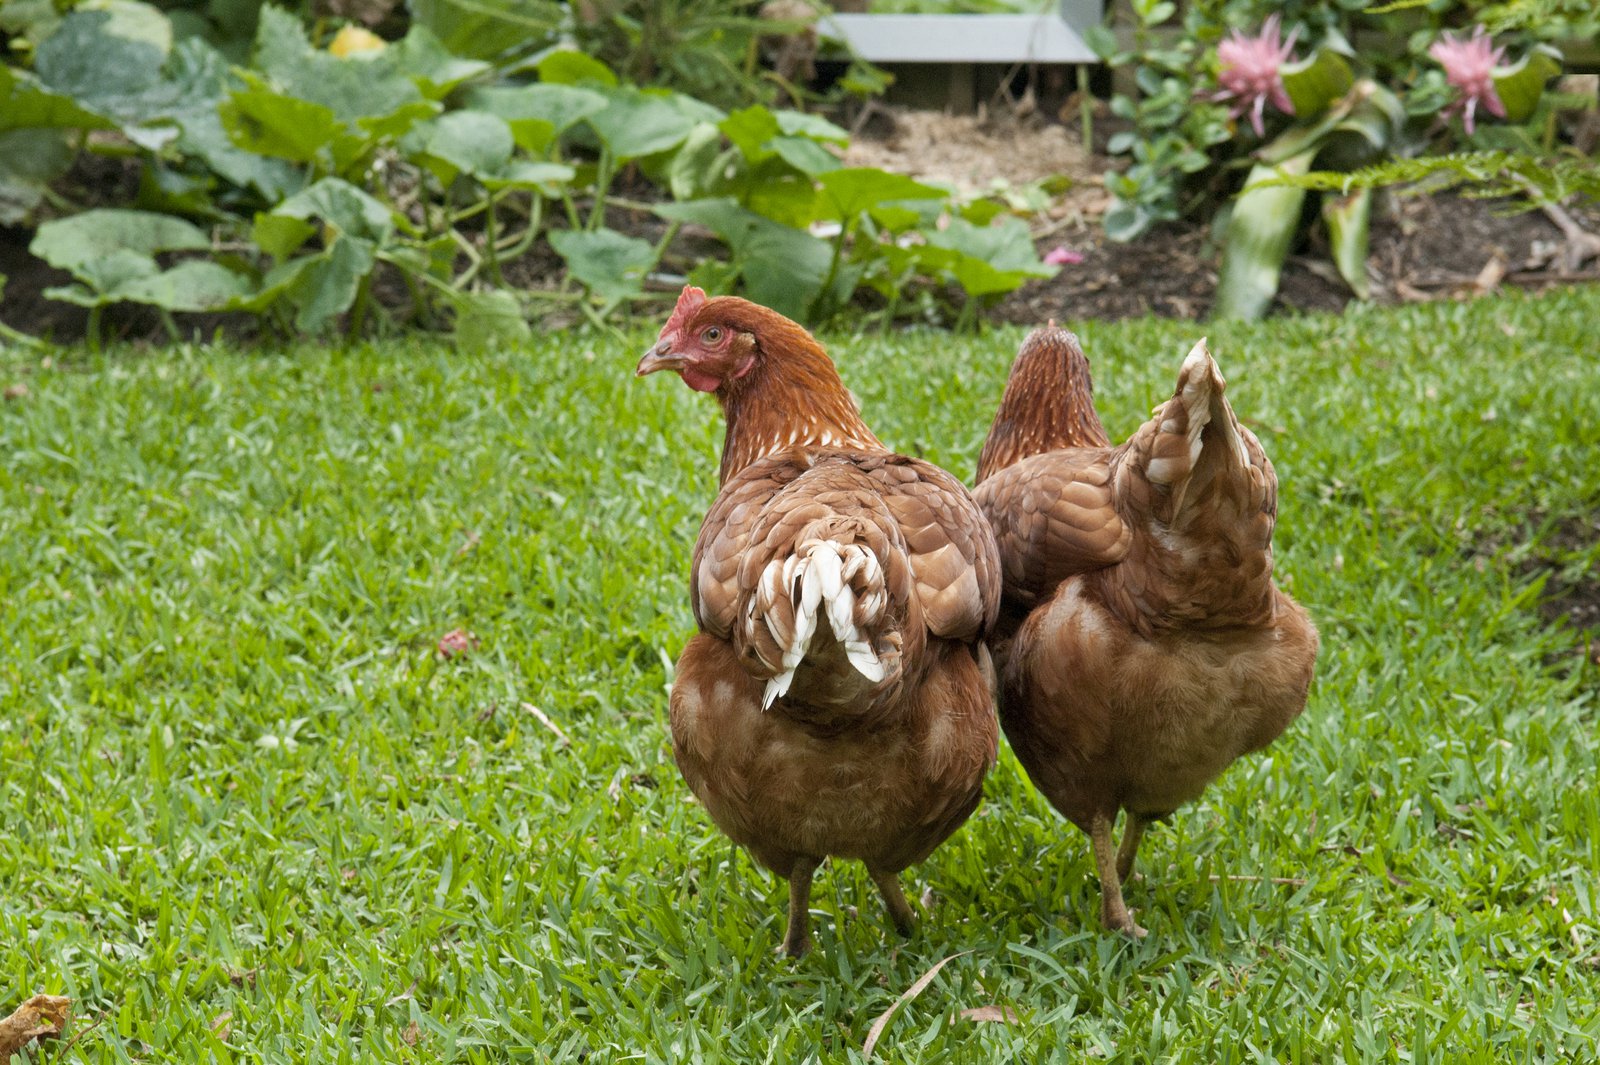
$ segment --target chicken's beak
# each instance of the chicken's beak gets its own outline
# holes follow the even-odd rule
[[[636,378],[662,370],[681,370],[687,361],[686,356],[672,352],[672,340],[668,338],[659,340],[647,350],[636,368]]]

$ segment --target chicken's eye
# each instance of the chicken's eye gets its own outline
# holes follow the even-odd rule
[[[706,329],[702,335],[704,341],[709,344],[715,344],[722,338],[722,331],[719,327],[713,326]]]

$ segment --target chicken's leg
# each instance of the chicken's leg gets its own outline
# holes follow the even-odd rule
[[[1125,883],[1132,872],[1137,851],[1149,820],[1129,809],[1127,813],[1123,837],[1117,855],[1117,872],[1119,883]]]
[[[798,958],[808,951],[811,944],[809,930],[809,900],[813,877],[819,862],[809,858],[799,858],[795,862],[788,875],[790,892],[787,932],[781,949],[791,957]]]
[[[897,873],[875,870],[869,867],[869,873],[880,891],[889,914],[898,932],[903,936],[909,936],[914,932],[916,924],[915,915],[903,893]]]
[[[1124,902],[1111,840],[1112,820],[1104,815],[1096,815],[1091,822],[1091,842],[1098,874],[1101,882],[1101,921],[1106,928],[1120,931],[1132,937],[1140,938],[1146,935],[1146,931],[1135,923]]]

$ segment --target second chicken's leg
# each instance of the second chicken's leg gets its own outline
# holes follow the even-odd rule
[[[1146,818],[1129,810],[1127,814],[1123,837],[1117,855],[1117,872],[1119,883],[1125,883],[1132,872],[1137,851],[1148,823]]]
[[[897,873],[874,870],[869,868],[869,873],[880,891],[889,914],[898,932],[903,936],[909,936],[914,932],[916,924],[915,915],[903,893]]]
[[[1112,825],[1110,818],[1096,814],[1091,823],[1091,842],[1098,874],[1100,879],[1102,900],[1101,921],[1106,928],[1120,931],[1132,937],[1140,938],[1146,935],[1146,930],[1136,924],[1125,904],[1117,869],[1117,859],[1113,852],[1111,839]]]
[[[819,863],[815,859],[801,858],[796,860],[789,873],[789,893],[788,926],[782,949],[791,957],[797,958],[805,954],[811,946],[809,931],[809,900],[813,877]]]

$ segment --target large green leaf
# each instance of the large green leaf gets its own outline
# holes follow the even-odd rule
[[[90,130],[112,128],[116,123],[95,112],[81,107],[69,97],[46,89],[29,73],[0,64],[0,130],[53,128]]]
[[[1266,312],[1277,290],[1283,263],[1298,226],[1306,192],[1303,188],[1262,184],[1280,175],[1302,175],[1308,172],[1317,150],[1314,146],[1273,166],[1259,165],[1253,168],[1229,218],[1219,282],[1212,313],[1215,318],[1258,318]]]
[[[605,91],[606,107],[587,117],[587,121],[618,163],[675,148],[685,140],[697,124],[696,119],[663,95],[630,88],[616,88]]]
[[[448,186],[461,172],[480,178],[501,174],[511,159],[515,146],[511,130],[504,119],[484,111],[460,110],[443,115],[420,130],[418,154],[442,184]]]
[[[255,50],[256,66],[286,95],[327,107],[341,122],[352,124],[359,119],[390,115],[423,98],[416,82],[399,68],[407,56],[393,57],[388,49],[374,54],[366,53],[343,58],[312,48],[300,20],[278,8],[269,6],[262,9]]]
[[[531,338],[531,329],[515,296],[507,291],[491,291],[482,293],[462,293],[452,298],[455,314],[454,338],[458,346],[467,351],[480,352],[519,345]]]
[[[701,224],[714,231],[728,246],[748,297],[795,320],[806,321],[827,286],[834,253],[830,245],[801,230],[779,224],[743,208],[729,197],[660,205],[654,211],[667,219]],[[853,286],[853,278],[843,271],[834,274],[834,288],[826,295],[835,302],[848,295],[847,284]]]
[[[218,113],[222,127],[235,146],[248,152],[296,162],[311,162],[345,133],[345,127],[331,109],[321,104],[276,91],[258,82],[255,87],[236,92],[220,105]]]
[[[375,247],[369,240],[341,234],[321,254],[292,260],[269,272],[263,283],[263,289],[281,288],[285,296],[297,306],[295,321],[297,328],[310,333],[320,332],[332,318],[350,309],[360,289],[361,283],[372,271],[376,263]]]
[[[557,49],[544,56],[537,64],[537,71],[542,82],[572,86],[590,84],[605,87],[614,87],[618,85],[617,76],[602,62],[580,51],[569,49]]]
[[[972,296],[990,295],[1012,291],[1029,278],[1054,276],[1056,269],[1039,261],[1027,226],[1019,219],[1007,215],[991,225],[978,226],[959,218],[951,220],[947,228],[929,233],[926,247],[957,253],[953,256],[942,256],[935,252],[924,253],[927,262],[941,266]]]
[[[100,208],[44,223],[39,228],[29,247],[30,252],[56,267],[76,274],[84,267],[121,250],[148,257],[163,251],[209,249],[210,241],[204,232],[188,222],[169,216],[125,209]]]
[[[385,50],[384,55],[397,71],[413,80],[426,98],[433,100],[442,100],[463,83],[492,71],[492,66],[479,60],[462,58],[451,54],[426,26],[418,24],[412,26],[404,38]]]
[[[1327,194],[1323,197],[1321,212],[1328,231],[1333,260],[1341,275],[1357,297],[1364,300],[1370,298],[1370,287],[1365,263],[1368,258],[1372,189],[1359,189],[1346,195]]]
[[[555,0],[406,0],[414,25],[424,26],[437,37],[447,51],[456,56],[482,60],[493,60],[551,37],[560,29],[567,17],[565,5]]]
[[[925,198],[944,198],[945,191],[915,181],[905,176],[871,168],[847,168],[819,175],[817,180],[822,189],[824,212],[823,216],[849,223],[872,207],[890,201]]]
[[[42,84],[52,91],[70,98],[87,110],[114,120],[131,140],[147,148],[158,149],[176,136],[170,113],[179,101],[174,86],[163,78],[162,69],[172,48],[172,29],[165,15],[153,7],[133,0],[105,0],[94,7],[81,7],[65,16],[58,30],[40,44],[35,57],[35,69]]]
[[[1283,65],[1280,71],[1285,90],[1293,105],[1296,119],[1304,120],[1316,117],[1328,109],[1351,88],[1354,82],[1354,75],[1346,58],[1333,48],[1322,47],[1298,62]]]
[[[301,220],[320,219],[335,231],[363,238],[380,247],[393,234],[397,219],[391,208],[362,190],[338,178],[325,178],[278,205],[271,213]]]
[[[1525,122],[1531,117],[1543,94],[1546,83],[1562,71],[1559,53],[1546,47],[1532,49],[1516,64],[1494,68],[1492,74],[1495,90],[1506,110],[1506,120],[1511,123]]]
[[[0,132],[0,225],[23,224],[43,198],[46,187],[70,167],[73,157],[66,130],[46,129],[17,129]]]
[[[519,122],[544,122],[550,127],[550,136],[559,135],[577,123],[605,109],[608,100],[601,93],[585,88],[554,84],[536,84],[519,87],[492,87],[475,89],[467,97],[467,106],[496,115],[512,124],[514,135]],[[517,140],[531,151],[543,149],[519,136]]]
[[[642,276],[655,263],[655,250],[649,243],[608,229],[595,231],[559,230],[549,233],[549,243],[566,262],[571,275],[591,291],[607,300],[618,300],[642,293]]]
[[[248,279],[214,262],[202,260],[187,260],[159,273],[131,279],[106,295],[116,300],[151,305],[178,312],[202,312],[224,309],[251,292],[252,287]]]
[[[171,98],[163,105],[165,116],[176,123],[180,132],[175,147],[185,156],[197,157],[212,172],[241,187],[253,187],[267,200],[281,199],[300,179],[296,170],[282,160],[242,149],[234,143],[223,126],[219,108],[235,84],[226,61],[217,51],[197,37],[180,41],[169,57],[164,73],[164,86]]]

